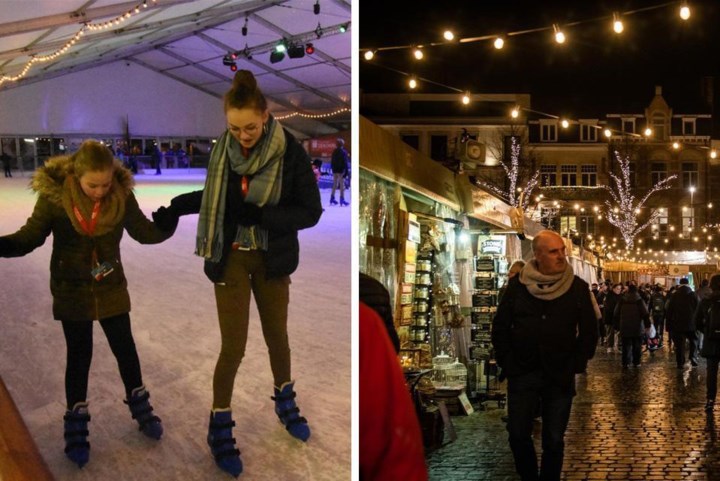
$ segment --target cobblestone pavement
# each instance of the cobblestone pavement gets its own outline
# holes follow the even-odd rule
[[[620,353],[608,353],[600,347],[586,374],[577,376],[577,391],[565,440],[566,444],[563,480],[697,480],[720,481],[720,446],[717,442],[715,419],[720,423],[720,407],[716,408],[716,415],[707,416],[704,411],[705,385],[705,362],[701,359],[697,368],[677,369],[673,355],[665,346],[654,354],[644,353],[640,367],[621,370]],[[504,424],[500,418],[506,413],[493,402],[488,402],[484,411],[477,411],[470,416],[453,416],[452,420],[458,439],[427,455],[431,481],[517,480]],[[540,454],[540,425],[538,421],[535,432],[536,448]]]

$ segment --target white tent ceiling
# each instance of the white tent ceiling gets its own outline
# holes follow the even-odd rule
[[[351,37],[342,31],[350,25],[351,5],[349,0],[139,0],[132,2],[113,0],[0,0],[0,91],[14,88],[122,60],[137,64],[217,98],[221,98],[230,85],[233,73],[222,59],[230,52],[238,53],[237,68],[253,71],[270,104],[271,111],[278,116],[298,113],[316,115],[348,110],[339,114],[314,119],[298,115],[285,119],[283,123],[303,136],[312,137],[350,128],[351,64]],[[278,63],[270,63],[270,51],[283,39],[302,47],[309,43],[314,45],[316,53],[300,58],[286,58]],[[56,52],[63,52],[45,62],[38,59]],[[60,50],[77,37],[66,51]],[[316,3],[320,9],[319,15],[314,13]],[[243,35],[243,26],[247,26],[247,35]]]

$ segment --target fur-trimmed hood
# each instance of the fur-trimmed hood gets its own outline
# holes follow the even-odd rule
[[[46,196],[54,205],[63,206],[63,187],[68,176],[75,175],[74,165],[70,156],[58,156],[48,159],[44,165],[36,170],[33,176],[30,184],[30,188],[37,193]],[[118,189],[124,199],[132,191],[135,183],[131,171],[126,168],[118,159],[114,159],[115,165],[115,172],[113,184],[113,190]]]
[[[132,193],[134,182],[132,175],[118,160],[114,159],[114,174],[112,186],[99,205],[100,209],[96,217],[95,203],[83,193],[80,184],[74,169],[74,164],[70,156],[60,156],[48,160],[45,165],[37,170],[31,182],[31,188],[47,198],[49,202],[62,208],[66,213],[70,221],[78,233],[95,237],[104,235],[113,230],[124,218],[126,201]],[[92,227],[84,226],[85,219],[93,218]]]

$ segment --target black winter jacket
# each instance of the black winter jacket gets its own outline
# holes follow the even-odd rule
[[[714,302],[720,301],[720,292],[712,292],[711,295],[701,300],[695,314],[695,323],[698,330],[706,334],[706,328],[709,318],[709,310]],[[701,356],[708,358],[720,358],[720,341],[711,339],[706,336],[703,341],[703,345],[701,351]]]
[[[557,299],[546,301],[534,297],[516,276],[509,283],[492,324],[492,340],[498,364],[508,378],[541,369],[545,378],[550,383],[574,392],[574,374],[585,370],[587,363],[594,355],[598,338],[597,319],[592,303],[588,284],[576,275],[570,289]]]
[[[669,300],[666,309],[666,317],[668,329],[673,332],[688,332],[696,330],[694,318],[699,301],[697,295],[692,291],[688,285],[681,285],[672,296]]]
[[[615,317],[614,312],[615,312],[615,308],[622,296],[619,295],[612,291],[609,291],[605,299],[603,317],[605,325],[612,325],[615,330],[619,330],[619,319]]]
[[[627,292],[620,300],[617,304],[614,311],[614,315],[619,321],[619,333],[621,337],[638,337],[642,336],[644,332],[644,328],[650,328],[649,314],[645,302],[637,292]]]
[[[268,250],[263,252],[268,279],[291,275],[296,269],[299,262],[299,253],[298,230],[315,226],[321,217],[322,209],[318,187],[308,154],[291,134],[285,129],[287,147],[283,162],[281,196],[278,205],[262,207],[262,218],[260,227],[268,230]],[[231,171],[228,183],[224,229],[223,255],[218,263],[205,261],[204,270],[210,281],[217,282],[222,278],[227,260],[238,226],[236,217],[231,214],[234,208],[243,202],[240,190],[239,176]],[[199,213],[203,190],[183,195],[183,211],[187,213]]]

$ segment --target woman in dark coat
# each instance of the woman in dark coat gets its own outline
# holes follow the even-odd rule
[[[616,318],[615,314],[615,308],[621,298],[622,284],[616,282],[608,292],[605,299],[603,317],[606,329],[607,343],[607,352],[610,353],[614,349],[616,344],[615,339],[616,333],[619,329],[619,319]]]
[[[319,192],[309,157],[302,147],[269,113],[266,101],[251,71],[241,70],[236,73],[232,88],[225,94],[224,105],[228,129],[218,140],[211,154],[204,190],[181,195],[173,199],[169,208],[161,208],[154,215],[157,221],[171,229],[180,215],[200,212],[195,253],[205,259],[205,273],[214,284],[222,344],[213,379],[213,402],[207,439],[218,467],[234,476],[242,473],[242,465],[232,432],[231,400],[235,377],[244,354],[247,340],[251,293],[257,305],[274,379],[275,412],[290,435],[305,442],[311,435],[307,420],[299,414],[290,369],[290,351],[287,328],[290,276],[298,266],[299,254],[298,231],[316,225],[322,213]]]
[[[639,294],[637,285],[631,283],[628,287],[628,291],[619,301],[614,310],[614,316],[619,319],[619,334],[622,339],[622,364],[625,369],[632,362],[635,367],[640,366],[641,350],[641,339],[645,329],[650,327],[649,313],[643,300]]]
[[[171,236],[147,219],[140,209],[132,190],[134,182],[131,173],[98,141],[85,141],[74,155],[53,158],[35,172],[31,187],[39,194],[34,211],[23,227],[15,233],[0,238],[0,257],[20,257],[43,245],[48,235],[53,234],[53,246],[50,268],[50,286],[53,299],[53,317],[61,322],[67,345],[67,361],[65,377],[67,411],[64,417],[66,456],[81,467],[89,461],[87,390],[93,343],[93,320],[98,320],[116,357],[132,417],[138,421],[141,431],[149,437],[159,439],[163,432],[159,417],[153,415],[148,393],[143,384],[139,361],[130,326],[130,300],[120,254],[120,242],[125,230],[137,241],[144,244],[159,243]]]
[[[701,356],[707,358],[707,371],[706,376],[707,382],[705,410],[709,412],[713,412],[717,391],[717,387],[718,367],[720,363],[720,340],[716,339],[711,339],[708,333],[708,326],[710,319],[711,308],[713,304],[720,301],[720,274],[715,274],[710,281],[710,286],[711,292],[710,296],[701,300],[695,314],[695,322],[697,329],[705,334],[705,339],[701,351]]]

